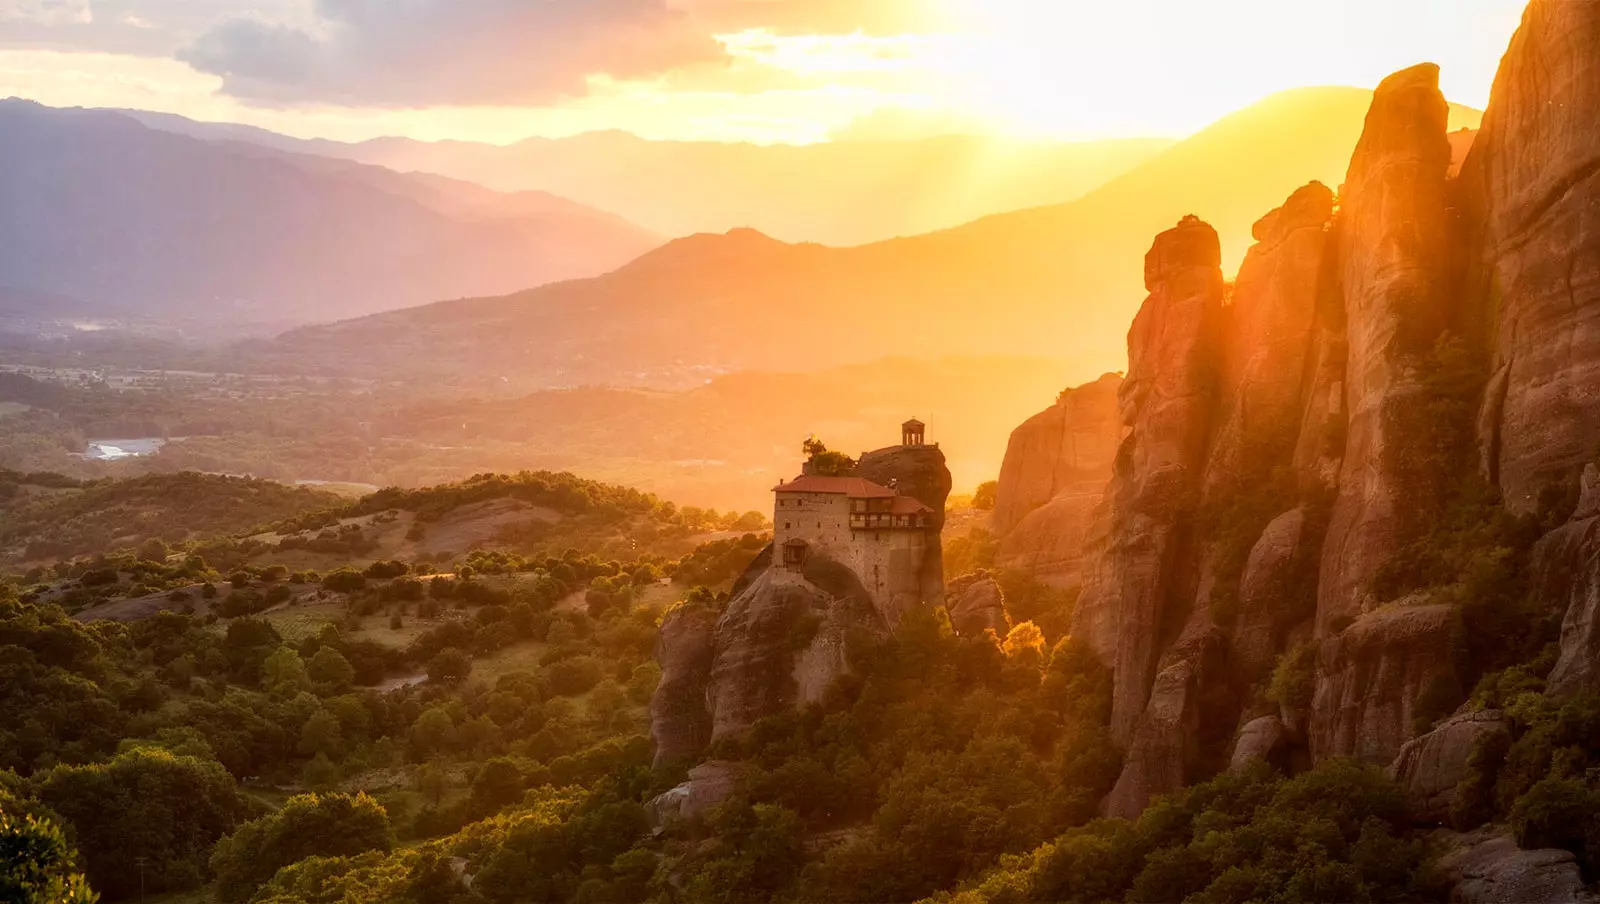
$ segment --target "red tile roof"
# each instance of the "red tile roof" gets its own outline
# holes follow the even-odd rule
[[[932,513],[932,509],[923,503],[909,496],[896,496],[891,511],[894,515],[910,515]]]
[[[784,493],[812,493],[834,495],[845,495],[851,498],[894,498],[897,494],[890,489],[859,477],[828,477],[812,475],[803,475],[788,483],[775,487],[773,492]]]

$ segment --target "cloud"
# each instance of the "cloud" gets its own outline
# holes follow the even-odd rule
[[[0,0],[0,23],[26,23],[45,26],[92,24],[94,18],[92,9],[87,0]]]
[[[228,18],[177,54],[197,70],[222,77],[227,94],[250,100],[285,104],[314,103],[399,107],[466,105],[538,106],[587,93],[588,76],[604,74],[616,79],[649,78],[682,66],[724,58],[722,46],[683,9],[656,0],[316,0],[316,25],[306,28],[244,17]]]
[[[698,20],[715,31],[763,29],[782,34],[845,34],[860,33],[879,36],[895,35],[932,30],[937,23],[932,0],[678,0],[681,6],[692,11]]]

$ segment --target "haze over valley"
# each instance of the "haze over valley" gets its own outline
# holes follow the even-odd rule
[[[1600,114],[1600,0],[1039,3],[1034,0],[412,0],[393,4],[262,0],[0,0],[0,159],[0,904],[1104,904],[1108,902],[1600,902]]]

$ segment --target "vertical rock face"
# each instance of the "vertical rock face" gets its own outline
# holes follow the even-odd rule
[[[1485,710],[1462,714],[1446,720],[1431,732],[1406,743],[1390,767],[1390,774],[1405,788],[1414,802],[1419,816],[1437,822],[1447,821],[1458,784],[1467,776],[1468,762],[1474,747],[1486,735],[1503,734],[1508,745],[1513,728],[1510,719],[1498,710]]]
[[[1001,541],[996,563],[1003,568],[1021,570],[1041,582],[1063,588],[1079,586],[1083,545],[1093,512],[1102,499],[1124,431],[1116,398],[1123,378],[1110,373],[1094,383],[1064,392],[1055,405],[1021,425],[1013,432],[1001,472],[992,524]]]
[[[670,614],[662,623],[657,643],[657,658],[662,670],[662,676],[651,702],[651,727],[656,746],[654,760],[656,766],[693,761],[703,753],[711,738],[711,718],[705,701],[712,671],[717,613],[704,606],[688,605]]]
[[[1237,492],[1281,463],[1291,454],[1299,434],[1313,353],[1319,296],[1322,292],[1334,203],[1333,191],[1315,181],[1296,191],[1283,206],[1257,223],[1254,232],[1258,244],[1249,252],[1236,281],[1231,303],[1222,374],[1222,413],[1207,469],[1206,490],[1208,494]]]
[[[1119,453],[1107,501],[1112,527],[1095,569],[1096,580],[1086,583],[1075,618],[1107,627],[1114,646],[1106,651],[1114,670],[1113,735],[1123,742],[1130,740],[1148,699],[1163,648],[1183,625],[1181,577],[1178,573],[1201,479],[1221,349],[1223,291],[1218,234],[1210,226],[1192,217],[1158,237],[1146,260],[1146,284],[1151,293],[1138,314],[1129,335],[1130,372],[1119,393],[1122,420],[1131,430]]]
[[[1336,619],[1357,617],[1367,599],[1375,573],[1391,552],[1426,528],[1426,506],[1418,505],[1417,489],[1440,476],[1425,473],[1414,441],[1426,424],[1426,402],[1417,370],[1444,329],[1449,285],[1447,187],[1451,150],[1447,135],[1448,106],[1438,87],[1438,67],[1429,64],[1398,72],[1379,85],[1343,191],[1339,250],[1348,344],[1345,391],[1348,406],[1348,430],[1340,486],[1323,554],[1318,611],[1319,629],[1326,630]]]
[[[1342,632],[1322,641],[1319,653],[1319,678],[1312,707],[1310,748],[1319,759],[1348,755],[1376,765],[1390,764],[1413,734],[1413,721],[1418,711],[1417,701],[1435,681],[1454,681],[1450,640],[1460,621],[1456,609],[1448,605],[1419,605],[1420,601],[1404,601],[1364,616]]]
[[[1500,68],[1490,105],[1463,173],[1481,197],[1496,381],[1486,404],[1485,432],[1486,460],[1512,511],[1533,511],[1544,487],[1567,483],[1593,455],[1600,425],[1600,285],[1600,113],[1600,4],[1586,0],[1533,0]]]

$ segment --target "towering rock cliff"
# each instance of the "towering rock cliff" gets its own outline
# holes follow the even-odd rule
[[[1158,237],[1145,262],[1145,283],[1150,292],[1129,333],[1130,370],[1119,392],[1120,415],[1130,432],[1119,453],[1103,513],[1111,527],[1099,536],[1101,548],[1088,551],[1097,560],[1085,583],[1075,618],[1074,632],[1089,641],[1114,667],[1112,730],[1119,742],[1130,740],[1154,683],[1161,650],[1175,638],[1192,591],[1193,575],[1182,568],[1190,542],[1220,362],[1224,288],[1218,234],[1208,225],[1193,216]]]
[[[1481,206],[1484,264],[1479,291],[1488,297],[1493,373],[1482,419],[1485,464],[1513,512],[1533,511],[1546,487],[1566,487],[1595,455],[1600,426],[1600,182],[1600,8],[1590,0],[1534,0],[1502,63],[1480,133],[1462,172]]]
[[[1123,377],[1110,373],[1093,383],[1063,392],[1055,404],[1018,427],[1011,436],[1001,472],[992,525],[1001,540],[996,563],[1002,568],[1023,571],[1042,583],[1063,588],[1080,586],[1083,546],[1093,514],[1103,497],[1124,432],[1116,400]]]
[[[1462,536],[1439,530],[1461,500],[1483,496],[1470,477],[1476,459],[1513,514],[1572,512],[1569,521],[1523,552],[1531,601],[1564,618],[1560,659],[1549,679],[1557,694],[1600,687],[1600,468],[1592,463],[1600,444],[1600,1],[1534,0],[1504,62],[1482,132],[1456,176],[1437,66],[1421,65],[1395,74],[1380,85],[1340,195],[1310,184],[1257,224],[1257,243],[1225,298],[1208,229],[1192,218],[1157,239],[1146,266],[1150,294],[1129,335],[1130,372],[1119,393],[1126,431],[1104,499],[1086,531],[1074,628],[1114,671],[1112,734],[1125,748],[1124,771],[1104,807],[1111,815],[1136,815],[1152,797],[1241,761],[1267,756],[1279,762],[1349,756],[1386,765],[1407,749],[1410,776],[1418,762],[1462,763],[1460,719],[1416,739],[1476,678],[1462,643],[1484,647],[1462,609],[1463,558],[1426,559]],[[1018,430],[1000,491],[1007,547],[1040,546],[1027,521],[1053,487],[1035,463],[1061,415],[1048,412]],[[1260,695],[1275,667],[1312,693],[1268,701]],[[1437,798],[1439,780],[1412,781]],[[1480,450],[1469,448],[1474,406]]]
[[[1379,86],[1343,190],[1339,252],[1347,328],[1346,398],[1348,425],[1342,475],[1324,552],[1318,607],[1319,626],[1326,631],[1335,620],[1353,618],[1379,600],[1368,599],[1377,570],[1394,550],[1426,529],[1431,511],[1416,495],[1443,476],[1430,472],[1426,444],[1416,440],[1426,435],[1429,399],[1420,380],[1421,366],[1446,328],[1445,307],[1451,287],[1447,182],[1451,151],[1447,135],[1448,105],[1438,87],[1439,67],[1427,64],[1396,73]]]

